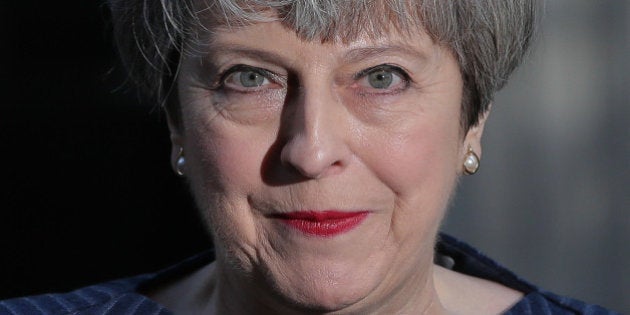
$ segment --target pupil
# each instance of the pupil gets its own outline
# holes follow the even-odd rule
[[[393,75],[389,72],[383,71],[385,70],[381,70],[368,75],[369,83],[373,88],[382,89],[388,88],[391,84],[393,80]]]
[[[247,87],[255,87],[260,86],[262,85],[264,81],[264,77],[257,73],[252,71],[248,71],[250,72],[245,72],[240,74],[240,79],[242,86]]]

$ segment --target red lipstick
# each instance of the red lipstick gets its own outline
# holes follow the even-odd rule
[[[323,237],[331,237],[348,231],[359,225],[368,215],[368,211],[362,211],[348,212],[329,210],[331,211],[301,211],[274,215],[284,223],[306,234]]]

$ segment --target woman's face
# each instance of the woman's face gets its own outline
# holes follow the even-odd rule
[[[227,286],[239,287],[243,295],[259,290],[260,299],[281,300],[307,307],[334,309],[351,305],[366,306],[386,298],[411,294],[429,284],[435,235],[456,182],[468,144],[478,152],[482,124],[463,135],[460,128],[460,105],[462,101],[462,81],[456,60],[446,49],[436,44],[425,34],[404,37],[394,33],[378,40],[362,39],[345,44],[326,44],[303,41],[276,21],[220,31],[208,42],[210,54],[184,59],[178,86],[182,115],[181,129],[171,124],[174,157],[182,146],[186,160],[186,173],[198,206],[214,239],[220,272]]]

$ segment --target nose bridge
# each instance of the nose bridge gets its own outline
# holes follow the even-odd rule
[[[314,87],[315,86],[305,87],[301,88],[300,95],[295,105],[296,107],[295,127],[302,136],[303,140],[307,141],[313,146],[317,146],[317,144],[325,144],[326,136],[330,136],[333,130],[328,129],[327,125],[332,124],[335,117],[334,113],[335,109],[335,101],[328,89],[322,86]]]
[[[346,165],[345,156],[348,151],[345,145],[345,135],[343,117],[343,108],[334,92],[333,87],[329,80],[305,80],[302,84],[298,94],[293,103],[288,105],[293,107],[292,114],[289,118],[288,139],[282,151],[282,158],[284,163],[289,165],[308,178],[318,178],[340,170]]]

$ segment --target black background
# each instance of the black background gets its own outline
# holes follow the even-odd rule
[[[108,12],[102,1],[24,1],[0,0],[0,109],[0,182],[0,298],[55,291],[64,291],[96,282],[157,270],[210,246],[210,241],[204,234],[183,181],[175,176],[170,169],[168,131],[160,111],[140,99],[137,92],[123,84],[126,76],[117,61],[108,24]]]

